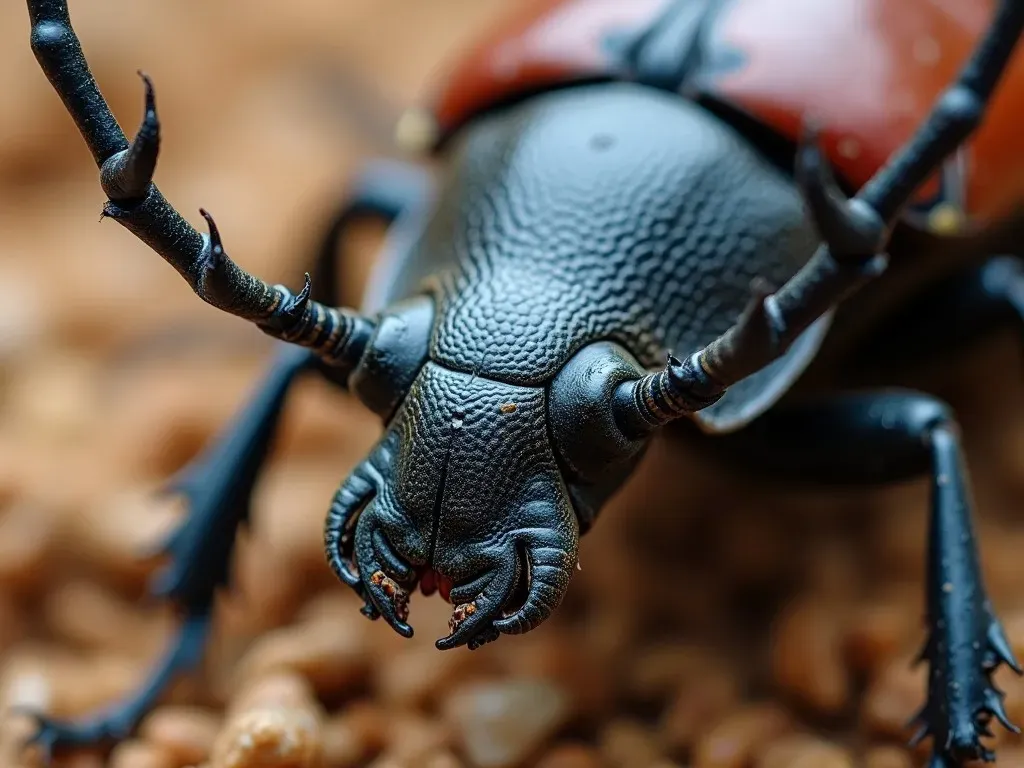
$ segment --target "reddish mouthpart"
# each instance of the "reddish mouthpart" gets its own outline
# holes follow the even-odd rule
[[[450,603],[450,593],[453,585],[451,580],[431,569],[426,569],[421,574],[419,584],[421,593],[426,596],[429,596],[436,592],[440,593],[441,598]]]

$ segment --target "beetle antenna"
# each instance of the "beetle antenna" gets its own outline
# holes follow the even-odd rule
[[[27,0],[32,27],[31,44],[39,64],[75,122],[100,169],[100,183],[108,198],[103,215],[120,223],[176,269],[200,298],[217,308],[251,322],[270,336],[310,349],[329,365],[351,370],[359,360],[373,327],[371,322],[351,310],[328,307],[308,298],[308,286],[297,296],[282,285],[271,286],[239,267],[228,257],[212,217],[203,211],[210,233],[203,235],[189,224],[152,183],[160,145],[160,126],[152,80],[140,72],[145,85],[145,110],[142,124],[134,140],[129,142],[106,103],[87,64],[70,19],[67,0]]]
[[[884,272],[889,261],[884,254],[893,224],[918,187],[940,168],[981,123],[990,100],[1024,29],[1024,4],[1018,0],[1001,0],[988,28],[956,81],[942,94],[917,132],[851,200],[842,195],[818,142],[818,126],[808,120],[797,154],[796,178],[823,243],[808,262],[774,293],[762,280],[752,284],[753,297],[740,317],[726,332],[676,365],[670,362],[665,369],[619,386],[612,401],[617,420],[624,428],[639,435],[670,421],[714,405],[729,387],[780,358],[807,329],[847,297]]]

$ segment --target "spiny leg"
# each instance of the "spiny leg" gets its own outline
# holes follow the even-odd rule
[[[66,747],[87,746],[120,741],[130,736],[135,727],[178,673],[197,665],[201,660],[210,626],[209,608],[205,608],[193,614],[185,613],[179,630],[168,649],[150,673],[143,685],[131,696],[92,716],[75,722],[61,722],[32,710],[21,709],[20,712],[35,719],[39,727],[24,746],[37,745],[42,751],[43,765],[49,765],[54,752]]]
[[[1002,663],[1021,671],[985,593],[971,518],[971,495],[956,422],[947,406],[929,395],[911,391],[868,392],[846,394],[772,410],[738,433],[715,439],[720,450],[776,477],[851,485],[897,482],[928,474],[932,477],[926,584],[928,637],[920,658],[929,665],[926,703],[916,718],[921,727],[914,742],[931,735],[934,745],[932,768],[952,768],[974,759],[992,759],[993,754],[980,743],[992,716],[1016,733],[1017,729],[1006,717],[1002,694],[992,685],[991,674]]]
[[[136,138],[129,143],[103,98],[83,56],[81,45],[72,27],[66,0],[28,0],[32,47],[39,64],[76,123],[100,170],[100,183],[108,198],[103,215],[117,221],[161,256],[186,280],[195,293],[207,303],[252,323],[271,336],[307,348],[344,376],[356,364],[374,327],[371,321],[348,309],[327,306],[310,298],[311,285],[307,274],[305,287],[296,295],[283,285],[271,286],[242,269],[228,257],[212,217],[201,210],[210,232],[206,236],[197,231],[169,204],[152,181],[160,144],[160,129],[152,83],[143,75],[146,87],[146,114]]]
[[[818,145],[816,128],[809,124],[797,153],[796,176],[823,243],[809,261],[777,291],[760,281],[754,287],[754,297],[735,324],[715,340],[681,360],[670,358],[667,367],[638,381],[624,384],[616,396],[616,416],[629,432],[641,434],[716,403],[730,386],[758,371],[783,355],[804,331],[843,300],[885,271],[888,259],[884,254],[894,223],[913,194],[970,135],[982,122],[987,106],[1024,28],[1024,4],[1017,0],[1000,0],[992,21],[957,80],[943,93],[918,131],[852,199],[844,198]]]
[[[47,757],[56,749],[118,741],[129,736],[177,675],[196,666],[202,657],[210,626],[211,614],[217,590],[228,583],[237,528],[249,519],[252,491],[270,447],[288,391],[296,377],[316,358],[307,350],[281,345],[268,373],[244,409],[235,418],[218,439],[165,486],[168,493],[180,493],[188,503],[189,514],[162,547],[162,553],[170,556],[168,565],[152,578],[151,593],[169,599],[180,614],[182,626],[139,690],[101,712],[77,722],[60,722],[31,711],[40,726],[28,742],[40,745]]]
[[[171,557],[168,567],[158,575],[151,588],[156,595],[172,600],[181,610],[183,621],[181,631],[139,692],[105,712],[80,723],[59,723],[36,715],[42,727],[32,740],[49,751],[55,748],[87,745],[126,737],[156,701],[175,674],[194,666],[200,660],[209,627],[210,614],[216,590],[227,584],[238,525],[248,522],[252,493],[271,444],[289,388],[300,373],[323,363],[314,353],[306,349],[282,344],[265,378],[245,408],[225,430],[217,441],[167,485],[168,492],[181,493],[188,503],[189,515],[162,550]],[[388,223],[423,203],[425,188],[421,171],[391,163],[370,163],[356,178],[348,197],[333,215],[320,246],[314,272],[325,279],[318,282],[324,301],[336,302],[337,282],[334,275],[337,247],[354,224],[366,217],[377,217]],[[320,372],[332,377],[334,370],[323,365]]]

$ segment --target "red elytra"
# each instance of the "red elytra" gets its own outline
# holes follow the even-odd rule
[[[803,114],[813,114],[822,124],[829,158],[844,178],[857,188],[862,185],[913,133],[944,89],[956,76],[994,13],[994,0],[746,0],[733,0],[717,21],[708,44],[743,51],[744,67],[708,80],[705,86],[787,137],[797,137]],[[944,192],[959,198],[967,217],[982,225],[1010,213],[1024,197],[1024,57],[1018,49],[995,95],[984,123],[965,145],[960,160],[960,190],[950,189]],[[919,194],[918,200],[933,198],[938,188],[934,183]]]
[[[993,0],[731,0],[715,5],[701,41],[704,65],[689,73],[687,92],[726,103],[795,142],[804,116],[813,116],[822,128],[822,141],[839,176],[858,189],[918,126],[944,88],[951,82],[993,14]],[[540,91],[597,79],[631,79],[623,64],[604,44],[615,32],[632,33],[656,22],[672,0],[535,0],[463,57],[447,78],[432,111],[442,139],[485,110]],[[936,177],[920,191],[915,202],[917,225],[939,210],[957,210],[975,225],[985,225],[1012,212],[1024,197],[1024,54],[1017,51],[997,91],[984,124],[947,167],[941,187]],[[716,70],[710,63],[730,59],[738,65]]]
[[[576,82],[617,77],[619,64],[603,45],[605,38],[620,31],[640,30],[654,22],[672,0],[522,0],[523,7],[461,57],[448,75],[431,110],[443,139],[480,112],[520,96]]]

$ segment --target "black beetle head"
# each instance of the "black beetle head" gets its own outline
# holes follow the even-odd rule
[[[382,615],[397,632],[409,637],[408,599],[417,585],[424,593],[439,591],[454,604],[450,635],[436,643],[442,650],[466,644],[473,648],[504,633],[524,633],[546,620],[560,603],[577,562],[579,523],[549,437],[545,389],[515,386],[450,370],[430,362],[423,366],[370,457],[356,468],[337,494],[326,527],[327,557],[338,576],[367,600],[364,612],[372,618]]]

